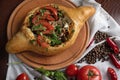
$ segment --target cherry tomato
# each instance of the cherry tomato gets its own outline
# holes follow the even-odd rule
[[[99,70],[95,67],[90,65],[85,65],[87,66],[83,66],[83,67],[79,69],[77,76],[77,80],[102,80],[101,74]]]
[[[17,80],[29,80],[29,78],[27,74],[26,73],[22,73],[19,75],[18,76],[16,79]]]
[[[78,71],[78,67],[74,64],[69,65],[66,69],[66,74],[71,77],[76,76]]]

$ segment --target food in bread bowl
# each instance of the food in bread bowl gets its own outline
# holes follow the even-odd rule
[[[6,45],[6,49],[8,53],[18,53],[24,51],[30,51],[43,55],[48,56],[58,54],[65,50],[74,44],[75,41],[78,35],[78,34],[87,20],[95,13],[95,9],[93,7],[89,6],[84,6],[76,8],[70,8],[59,5],[55,5],[51,4],[50,5],[42,6],[43,7],[38,7],[34,9],[27,14],[23,23],[23,25],[19,31],[8,41]]]

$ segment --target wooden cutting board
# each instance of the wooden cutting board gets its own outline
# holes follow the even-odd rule
[[[52,56],[44,56],[31,52],[25,52],[18,54],[15,55],[25,63],[30,66],[36,68],[44,67],[45,69],[52,70],[59,69],[67,66],[71,64],[72,63],[73,63],[78,59],[79,59],[85,50],[87,45],[87,43],[89,39],[89,27],[87,21],[84,26],[80,32],[76,41],[75,44],[63,52],[59,54]],[[26,0],[24,1],[19,5],[17,7],[13,12],[9,20],[7,29],[7,33],[8,39],[11,39],[14,34],[15,36],[15,34],[20,28],[21,27],[25,17],[26,17],[27,13],[33,9],[39,6],[43,6],[47,4],[59,4],[67,7],[76,8],[76,6],[74,4],[67,0]],[[25,44],[20,44],[23,45]]]

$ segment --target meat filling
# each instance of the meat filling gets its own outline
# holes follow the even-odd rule
[[[69,41],[70,35],[73,32],[71,28],[72,28],[72,24],[73,24],[71,19],[66,15],[68,14],[65,14],[65,12],[61,10],[56,6],[52,5],[47,6],[43,7],[36,11],[35,12],[34,14],[29,17],[29,26],[27,26],[31,29],[35,36],[35,39],[30,41],[32,41],[32,43],[37,43],[39,46],[46,47],[50,45],[51,46],[57,46],[67,41],[68,39]]]

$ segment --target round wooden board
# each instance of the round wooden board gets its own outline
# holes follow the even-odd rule
[[[38,54],[31,52],[25,52],[18,54],[15,55],[25,63],[30,66],[35,68],[44,67],[45,69],[52,70],[59,69],[67,66],[71,64],[72,63],[73,63],[78,59],[80,58],[86,48],[87,43],[89,39],[89,28],[87,22],[86,22],[84,26],[80,32],[76,41],[75,44],[63,52],[57,55],[51,56],[47,57],[49,56],[42,56]],[[13,12],[9,20],[7,30],[8,39],[11,39],[13,35],[15,35],[16,31],[17,33],[18,31],[22,25],[23,22],[25,17],[29,11],[39,6],[44,6],[44,5],[53,3],[62,5],[67,7],[76,8],[76,6],[69,1],[67,0],[25,0],[27,1],[23,1]],[[25,44],[20,44],[23,45]]]

